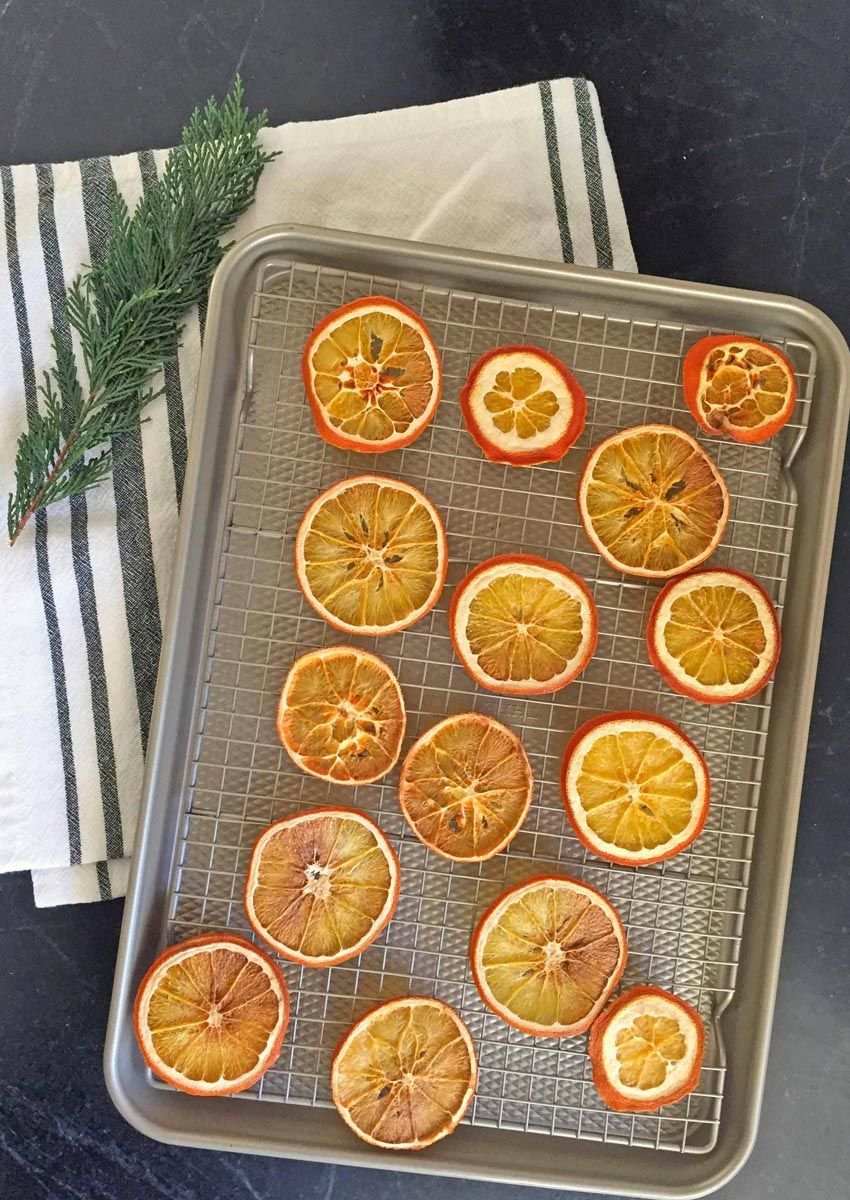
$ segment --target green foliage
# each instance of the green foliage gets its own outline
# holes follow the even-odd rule
[[[110,203],[110,239],[103,259],[76,278],[67,291],[67,317],[78,338],[88,383],[81,385],[73,355],[53,338],[55,362],[45,373],[41,393],[43,404],[17,442],[16,489],[9,497],[7,518],[10,543],[14,543],[34,511],[85,491],[106,479],[114,466],[110,439],[133,428],[145,406],[157,395],[148,384],[166,361],[176,357],[186,312],[206,295],[214,270],[227,247],[220,241],[252,202],[263,166],[275,156],[260,149],[257,135],[267,119],[265,111],[251,118],[243,102],[242,82],[238,79],[220,107],[213,99],[194,113],[183,131],[182,144],[169,154],[162,177],[148,190],[131,214],[116,188]]]

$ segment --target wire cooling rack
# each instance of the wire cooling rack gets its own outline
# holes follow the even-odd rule
[[[209,649],[172,876],[167,940],[228,928],[253,937],[242,908],[244,877],[253,841],[268,823],[312,805],[351,804],[374,815],[399,853],[403,885],[395,917],[379,939],[358,958],[327,971],[282,964],[293,996],[292,1022],[279,1061],[245,1098],[328,1106],[330,1057],[340,1037],[375,1001],[411,993],[437,995],[460,1010],[476,1041],[481,1075],[468,1123],[692,1153],[709,1151],[716,1141],[725,1077],[721,1013],[734,991],[772,689],[747,702],[724,707],[705,707],[671,693],[648,662],[643,631],[657,587],[628,579],[606,567],[581,530],[575,498],[579,473],[590,447],[619,428],[646,422],[668,422],[696,432],[681,399],[681,362],[686,348],[710,329],[544,306],[303,264],[277,264],[259,278],[248,325],[247,396],[232,465],[229,506],[209,633]],[[545,870],[574,874],[601,889],[617,907],[628,929],[629,962],[622,986],[651,981],[697,1005],[710,1030],[705,1064],[697,1091],[678,1103],[646,1115],[612,1113],[603,1105],[592,1084],[584,1038],[538,1039],[513,1030],[482,1006],[467,960],[468,938],[481,912],[506,886]],[[299,773],[279,745],[273,720],[282,679],[295,658],[309,649],[347,641],[376,649],[398,672],[409,717],[407,744],[445,714],[474,708],[500,718],[522,736],[537,781],[531,812],[509,850],[482,864],[451,864],[427,851],[404,824],[396,796],[396,775],[354,791]],[[407,631],[379,639],[346,639],[317,617],[296,586],[292,564],[294,536],[304,511],[318,492],[347,475],[373,471],[412,482],[424,490],[446,519],[451,557],[447,585],[436,609]],[[678,723],[703,751],[712,777],[712,802],[705,829],[692,847],[670,861],[639,869],[610,866],[588,854],[566,823],[558,780],[562,752],[574,728],[596,713],[634,708],[661,714]],[[434,423],[412,446],[380,457],[349,454],[326,445],[316,434],[301,384],[299,357],[315,322],[341,303],[374,293],[395,296],[424,316],[444,358],[444,396]],[[580,573],[594,592],[600,620],[598,650],[580,679],[552,697],[520,699],[497,696],[476,687],[452,653],[446,617],[453,587],[471,567],[489,556],[520,549],[557,559]],[[473,360],[492,346],[522,341],[550,350],[571,366],[588,395],[588,424],[562,463],[517,469],[485,461],[463,426],[457,395]],[[732,497],[730,521],[713,562],[753,573],[782,608],[796,504],[788,467],[804,436],[816,364],[814,348],[802,342],[782,342],[798,376],[799,398],[792,423],[767,445],[750,447],[699,437],[725,476]]]

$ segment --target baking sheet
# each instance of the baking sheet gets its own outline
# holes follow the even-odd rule
[[[801,448],[817,384],[818,350],[812,339],[778,334],[767,313],[747,323],[665,319],[638,303],[570,303],[568,272],[560,302],[483,292],[394,271],[358,270],[324,256],[287,261],[274,254],[257,263],[243,300],[237,396],[248,393],[219,478],[223,523],[210,560],[212,586],[201,633],[200,677],[191,735],[173,748],[183,770],[168,890],[157,936],[170,942],[211,927],[249,931],[240,904],[249,847],[265,824],[309,804],[354,803],[376,816],[400,852],[403,897],[387,932],[358,959],[325,973],[284,966],[293,992],[293,1020],[281,1058],[254,1091],[261,1107],[327,1106],[329,1057],[341,1033],[377,999],[411,992],[437,994],[460,1009],[476,1040],[482,1069],[468,1136],[487,1129],[565,1136],[583,1142],[711,1156],[724,1119],[725,1023],[719,1016],[734,997],[767,740],[772,688],[744,704],[711,709],[671,694],[647,662],[642,630],[656,589],[607,569],[580,530],[575,503],[577,476],[588,448],[618,428],[646,421],[668,421],[694,432],[678,386],[683,350],[710,329],[731,327],[776,341],[795,362],[801,397],[792,426],[762,448],[705,438],[729,485],[733,508],[723,544],[712,561],[756,574],[782,608],[792,549],[798,489],[789,466]],[[272,720],[280,684],[294,656],[316,646],[345,641],[315,615],[299,594],[292,572],[292,541],[303,511],[318,491],[346,475],[373,469],[421,486],[447,519],[451,563],[448,584],[437,608],[409,631],[369,642],[398,671],[410,717],[409,740],[446,713],[475,707],[515,727],[527,746],[537,782],[535,800],[523,830],[506,853],[481,865],[450,864],[428,853],[406,828],[395,797],[395,777],[351,792],[303,776],[280,749]],[[482,1007],[465,960],[469,933],[484,906],[512,882],[549,868],[576,874],[601,888],[619,908],[628,928],[630,960],[624,984],[651,981],[697,1004],[711,1028],[705,1068],[696,1093],[655,1115],[616,1114],[605,1109],[592,1087],[583,1039],[532,1039],[508,1027]],[[634,707],[658,712],[678,722],[706,753],[714,794],[706,829],[691,849],[664,864],[637,871],[608,865],[586,854],[566,824],[557,779],[561,754],[572,729],[594,713]],[[395,295],[424,315],[444,355],[445,396],[434,425],[405,451],[371,457],[336,451],[318,439],[303,398],[299,366],[304,340],[315,322],[340,303],[375,291]],[[477,561],[518,548],[561,559],[588,580],[600,611],[600,647],[581,679],[553,697],[517,700],[478,690],[452,655],[445,618],[453,586]],[[494,345],[522,340],[550,349],[570,363],[589,395],[588,428],[563,462],[519,471],[485,461],[463,428],[456,397],[471,360]]]

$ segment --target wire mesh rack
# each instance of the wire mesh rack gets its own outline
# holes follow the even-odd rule
[[[337,803],[357,806],[376,817],[400,856],[403,889],[393,922],[360,957],[326,971],[281,964],[292,992],[292,1023],[279,1061],[244,1098],[328,1106],[330,1058],[340,1037],[375,1001],[411,993],[437,995],[461,1011],[476,1042],[481,1074],[467,1123],[691,1153],[708,1152],[716,1142],[725,1078],[721,1013],[734,992],[772,688],[741,704],[705,707],[672,693],[648,663],[643,631],[657,589],[608,569],[582,533],[575,499],[579,472],[590,447],[618,429],[646,422],[667,422],[695,432],[681,399],[681,363],[687,347],[711,329],[558,308],[310,265],[280,263],[262,270],[247,327],[247,397],[235,449],[206,666],[172,875],[167,937],[172,943],[202,931],[228,928],[252,937],[241,903],[251,845],[266,824],[306,807]],[[574,874],[601,889],[617,907],[628,929],[629,961],[622,986],[651,981],[695,1004],[709,1026],[709,1043],[698,1089],[682,1101],[647,1115],[608,1111],[593,1088],[584,1039],[535,1039],[512,1029],[483,1007],[466,958],[470,933],[484,908],[511,883],[548,870]],[[397,671],[408,711],[408,743],[445,714],[477,708],[504,721],[522,736],[537,781],[531,811],[509,850],[482,864],[452,864],[428,852],[403,822],[393,774],[379,783],[344,790],[299,772],[279,745],[274,719],[281,682],[294,659],[309,649],[347,641],[377,650]],[[303,598],[293,577],[293,542],[301,517],[315,494],[346,476],[371,471],[404,479],[423,489],[447,521],[450,559],[448,583],[436,608],[409,630],[379,639],[345,638],[321,620]],[[663,864],[635,869],[609,865],[587,853],[565,820],[558,779],[561,756],[572,732],[591,715],[625,708],[658,713],[678,723],[703,751],[711,774],[712,803],[705,829],[691,848]],[[405,450],[372,457],[335,450],[317,437],[304,395],[299,365],[304,342],[315,323],[339,304],[375,292],[396,297],[424,316],[440,349],[444,367],[444,396],[433,426]],[[478,561],[519,548],[567,563],[589,583],[599,611],[599,648],[582,676],[554,697],[498,697],[477,687],[452,653],[446,614],[454,586]],[[538,345],[568,362],[588,395],[588,421],[583,435],[561,463],[518,469],[485,461],[463,427],[457,395],[473,360],[491,347],[521,341]],[[813,346],[780,341],[797,374],[799,398],[792,423],[763,447],[699,437],[726,477],[731,496],[731,517],[714,562],[751,573],[763,583],[781,612],[797,502],[787,468],[804,437],[816,365]]]

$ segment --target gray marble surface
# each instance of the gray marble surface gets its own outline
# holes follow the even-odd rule
[[[557,75],[587,74],[598,87],[640,266],[646,272],[793,293],[821,306],[850,334],[850,11],[845,0],[721,0],[701,5],[682,0],[535,2],[531,0],[312,0],[0,0],[0,162],[52,160],[171,144],[191,107],[211,93],[222,94],[239,68],[253,104],[269,106],[271,121],[315,118],[432,101]],[[0,876],[0,1196],[5,1200],[150,1200],[235,1200],[459,1197],[528,1200],[539,1192],[179,1149],[148,1142],[122,1122],[105,1095],[101,1053],[122,903],[36,912],[26,876]],[[766,1093],[759,1141],[744,1171],[720,1193],[724,1200],[835,1200],[848,1195],[850,1082],[850,846],[846,779],[850,762],[850,635],[844,611],[850,578],[850,496],[845,488],[839,517]]]

